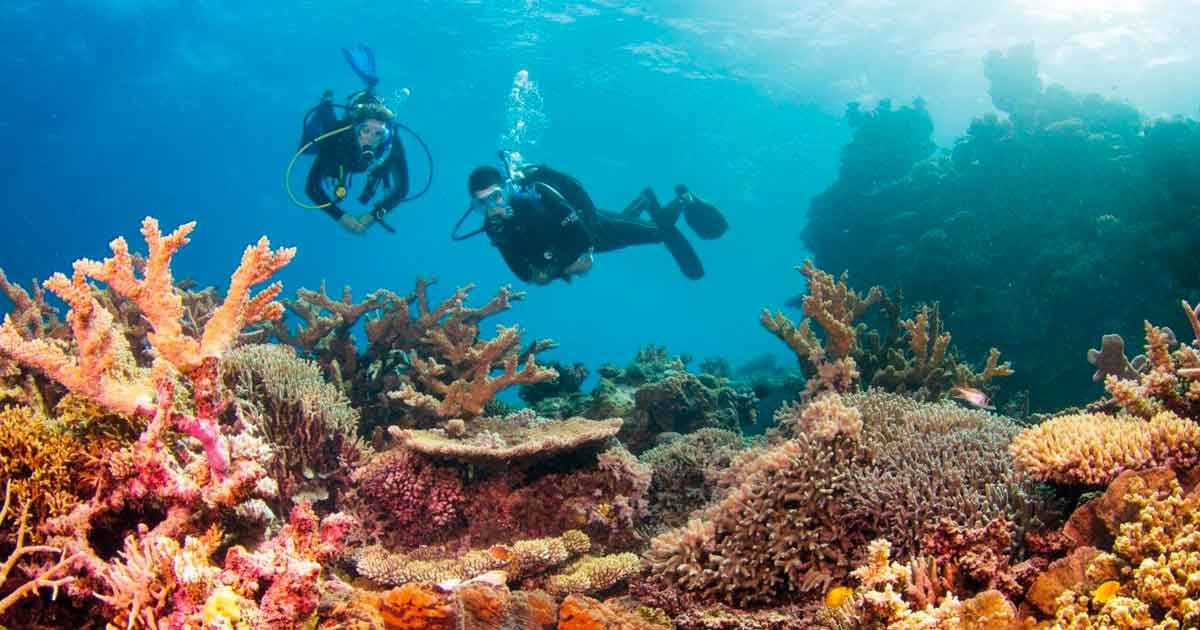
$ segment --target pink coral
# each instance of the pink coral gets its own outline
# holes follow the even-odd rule
[[[462,524],[463,485],[455,469],[438,466],[428,459],[402,448],[385,452],[373,458],[364,466],[353,473],[353,480],[358,484],[357,495],[370,504],[365,508],[368,512],[381,515],[387,524],[388,535],[395,543],[406,546],[414,546],[444,537]]]

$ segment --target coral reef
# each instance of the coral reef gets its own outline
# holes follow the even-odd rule
[[[1200,595],[1195,579],[1200,553],[1196,536],[1200,503],[1194,492],[1185,495],[1173,477],[1153,487],[1140,477],[1133,477],[1124,490],[1123,518],[1110,552],[1091,552],[1083,576],[1065,584],[1046,611],[1054,620],[1054,628],[1085,627],[1108,628],[1144,627],[1191,627],[1200,622],[1200,616],[1195,603]]]
[[[389,433],[402,446],[413,451],[436,457],[478,463],[508,463],[523,459],[546,457],[602,443],[617,434],[622,424],[622,419],[592,420],[576,417],[563,420],[547,420],[531,414],[511,414],[503,418],[484,418],[464,425],[460,434],[453,435],[450,428],[443,430],[406,430],[390,426]]]
[[[647,498],[649,515],[644,524],[649,528],[682,526],[690,513],[704,506],[716,496],[715,473],[729,466],[734,454],[742,448],[741,438],[735,433],[721,429],[707,428],[684,435],[679,435],[667,442],[643,452],[639,457],[640,461],[651,468],[652,476]]]
[[[846,116],[855,137],[844,147],[838,179],[811,201],[802,238],[821,267],[848,271],[863,282],[899,289],[909,300],[939,304],[960,349],[967,357],[985,353],[999,339],[1005,354],[1021,370],[1008,381],[1015,390],[1030,390],[1035,409],[1050,410],[1087,402],[1097,393],[1086,378],[1094,369],[1078,359],[1097,331],[1116,328],[1127,337],[1144,317],[1159,322],[1178,315],[1167,308],[1171,295],[1195,296],[1200,289],[1191,266],[1197,246],[1196,234],[1178,227],[1194,220],[1197,194],[1195,159],[1200,142],[1200,127],[1194,119],[1145,117],[1127,103],[1101,95],[1076,93],[1056,85],[1044,85],[1031,47],[990,54],[983,65],[994,104],[1002,113],[980,115],[951,145],[938,152],[932,140],[933,122],[923,101],[897,108],[886,99],[870,110],[851,105]]]

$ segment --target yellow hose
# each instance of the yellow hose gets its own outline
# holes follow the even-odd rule
[[[290,161],[285,171],[285,189],[292,202],[298,206],[307,209],[322,209],[333,205],[333,202],[329,202],[319,205],[308,204],[303,202],[295,196],[290,186],[290,176],[295,163],[304,152],[311,146],[328,138],[351,129],[354,125],[347,125],[340,128],[324,133],[301,147],[294,155]]]

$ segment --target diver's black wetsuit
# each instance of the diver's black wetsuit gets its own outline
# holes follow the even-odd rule
[[[660,225],[635,219],[630,213],[616,213],[598,209],[580,183],[570,176],[545,166],[527,166],[522,171],[522,190],[511,198],[512,215],[507,217],[488,217],[485,230],[513,273],[524,281],[549,281],[556,278],[567,278],[564,269],[590,251],[607,252],[638,244],[666,243],[688,277],[697,278],[703,275],[703,268],[691,247],[673,225]],[[682,259],[676,251],[681,247],[686,250]]]
[[[349,175],[365,172],[370,166],[370,161],[362,156],[354,130],[351,129],[333,136],[318,144],[318,152],[307,177],[306,193],[316,206],[330,204],[322,209],[336,220],[340,219],[345,213],[325,190],[326,182],[343,180],[349,188]],[[384,162],[368,174],[363,191],[358,198],[359,203],[367,204],[373,196],[381,181],[388,192],[374,207],[385,213],[389,212],[405,198],[409,189],[409,178],[406,158],[403,146],[396,134],[396,129],[392,128],[389,141],[390,151]],[[321,134],[350,123],[336,118],[331,104],[325,103],[317,110],[315,122]]]

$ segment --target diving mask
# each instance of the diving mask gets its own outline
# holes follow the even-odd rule
[[[501,186],[493,186],[484,190],[482,194],[474,197],[471,206],[472,210],[481,214],[486,217],[490,217],[499,214],[506,216],[511,214],[511,207],[506,188]]]
[[[387,125],[376,122],[374,125],[369,122],[358,123],[354,128],[356,136],[363,147],[375,148],[384,143],[390,138],[391,130]]]

